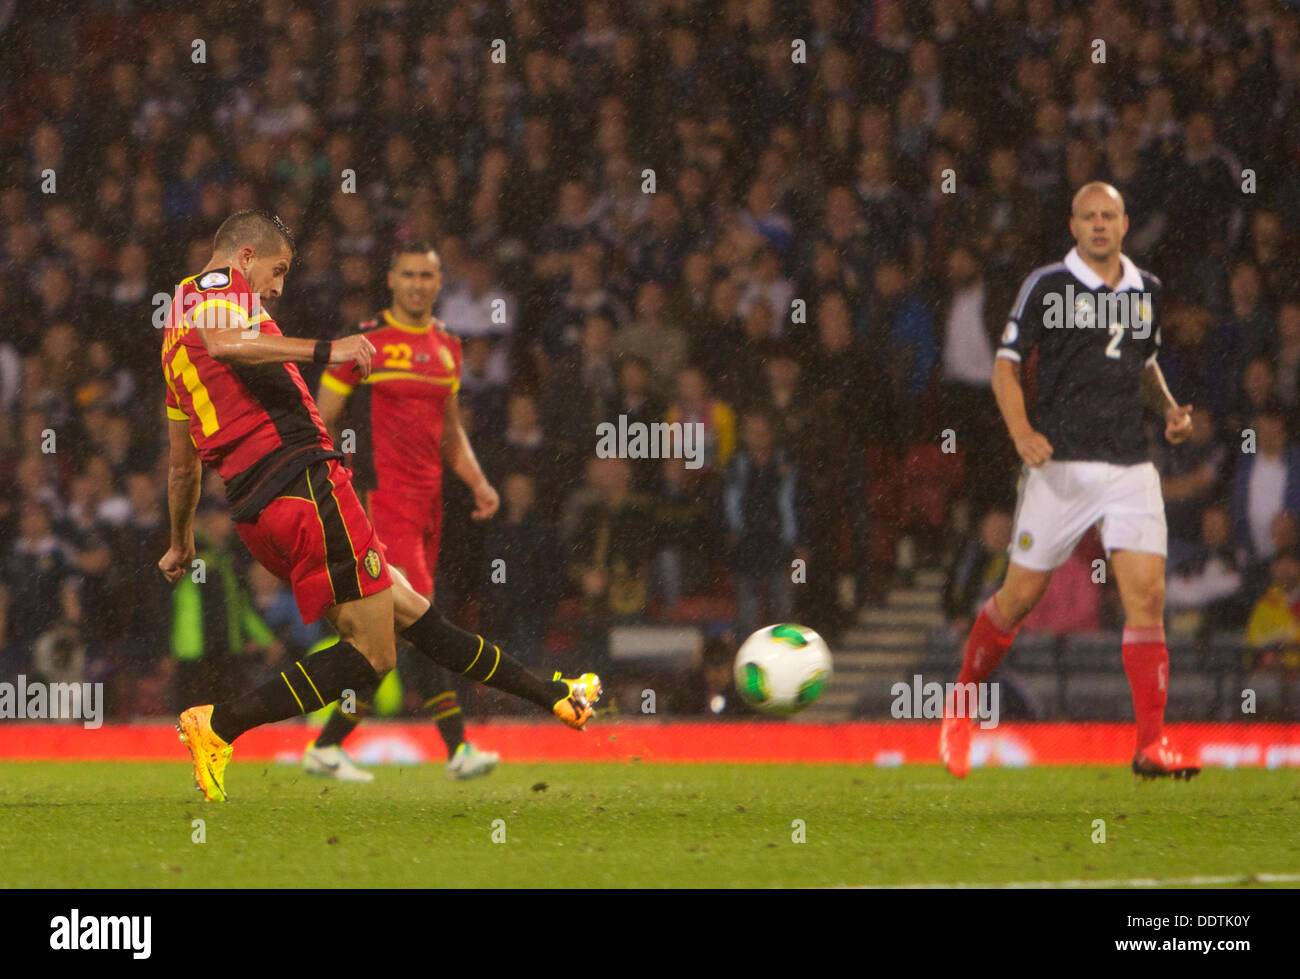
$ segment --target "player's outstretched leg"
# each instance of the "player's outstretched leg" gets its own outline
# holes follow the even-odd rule
[[[398,569],[389,566],[393,582],[394,620],[400,633],[419,653],[447,669],[529,701],[551,712],[572,728],[582,730],[590,718],[601,693],[601,682],[595,673],[586,673],[571,679],[561,678],[557,672],[550,682],[530,673],[520,662],[481,636],[467,632],[450,623],[429,600],[415,592]]]
[[[401,634],[420,653],[438,664],[469,678],[528,700],[553,713],[571,727],[581,730],[590,718],[601,691],[599,678],[591,672],[573,679],[554,678],[548,681],[532,674],[517,660],[483,637],[460,629],[448,621],[436,607],[429,603],[426,611],[416,620],[401,630]]]
[[[317,738],[305,748],[302,764],[304,771],[310,774],[342,781],[366,783],[374,781],[374,775],[357,766],[342,747],[343,741],[372,710],[378,684],[373,684],[367,688],[355,690],[355,710],[349,713],[342,709],[342,702],[337,703]]]
[[[225,770],[231,756],[235,739],[253,727],[302,715],[325,706],[340,696],[345,689],[354,689],[374,682],[377,673],[364,655],[348,642],[341,641],[333,646],[300,660],[265,683],[239,698],[221,704],[193,707],[180,714],[177,727],[192,756],[196,783],[207,801],[225,801],[227,797],[224,782]]]

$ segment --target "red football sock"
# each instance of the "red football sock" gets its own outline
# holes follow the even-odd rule
[[[997,668],[1019,629],[1019,625],[1011,623],[999,610],[994,596],[990,596],[978,615],[964,649],[963,662],[958,678],[959,683],[984,682]]]
[[[1169,660],[1163,626],[1140,628],[1125,628],[1123,632],[1122,649],[1124,667],[1131,686],[1137,730],[1137,750],[1141,750],[1161,737],[1166,703]]]

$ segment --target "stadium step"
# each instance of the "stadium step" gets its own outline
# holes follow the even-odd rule
[[[842,635],[834,650],[836,678],[820,701],[798,716],[803,721],[819,723],[850,720],[859,706],[876,713],[877,701],[888,707],[890,687],[900,674],[921,661],[932,630],[944,623],[941,605],[944,574],[934,569],[916,572],[912,586],[891,588],[883,605],[865,607],[860,613],[857,624]]]

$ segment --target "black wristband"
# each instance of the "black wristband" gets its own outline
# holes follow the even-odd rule
[[[332,341],[324,340],[320,340],[315,345],[313,356],[313,362],[320,364],[328,364],[331,358]]]

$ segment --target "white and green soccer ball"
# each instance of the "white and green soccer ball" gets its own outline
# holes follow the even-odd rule
[[[760,629],[747,638],[738,651],[734,665],[734,677],[737,690],[744,701],[761,712],[781,716],[794,714],[812,705],[822,694],[832,679],[832,658],[827,643],[814,631],[798,624],[782,623]]]

